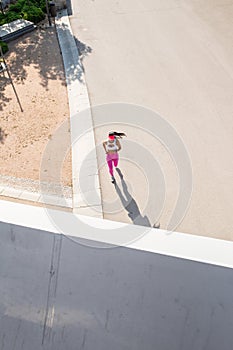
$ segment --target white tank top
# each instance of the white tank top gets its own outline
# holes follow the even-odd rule
[[[118,147],[116,143],[117,140],[115,139],[114,138],[113,142],[112,142],[108,140],[106,144],[107,150],[108,151],[118,151]]]

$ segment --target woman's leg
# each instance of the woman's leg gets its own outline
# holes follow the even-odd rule
[[[108,153],[106,158],[109,170],[110,175],[113,176],[113,167],[112,158],[110,154],[109,155]]]
[[[115,153],[114,156],[113,160],[114,166],[115,167],[119,166],[118,165],[119,157],[118,153]]]

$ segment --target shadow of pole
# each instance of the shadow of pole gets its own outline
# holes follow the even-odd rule
[[[6,72],[7,72],[9,79],[13,89],[15,95],[20,108],[21,112],[23,112],[23,109],[20,101],[16,90],[9,70],[4,57],[1,46],[0,47],[0,54],[4,64]]]
[[[23,83],[28,77],[27,66],[28,68],[32,64],[39,74],[40,78],[40,84],[47,89],[50,80],[55,80],[60,81],[62,85],[69,84],[77,79],[82,83],[84,79],[84,69],[82,65],[84,59],[92,53],[92,48],[79,40],[70,32],[68,24],[56,25],[56,28],[50,27],[47,28],[43,23],[37,25],[37,29],[35,31],[25,34],[21,37],[14,40],[9,47],[9,52],[14,51],[19,60],[10,60],[10,72],[5,70],[11,82],[16,98],[22,112],[22,107],[14,85],[13,81],[19,84]],[[75,40],[75,41],[79,55],[77,64],[71,64],[65,72],[65,80],[64,77],[64,70],[63,65],[58,64],[53,49],[55,45],[57,50],[61,51],[59,42],[57,42],[58,30],[60,36],[63,37],[63,42],[65,43]],[[1,102],[0,109],[3,109],[4,106],[8,101],[3,87],[1,83],[0,102]],[[23,41],[24,45],[20,45]],[[47,43],[44,47],[43,43]]]
[[[3,144],[4,144],[5,138],[6,140],[7,135],[4,130],[0,127],[0,143]]]

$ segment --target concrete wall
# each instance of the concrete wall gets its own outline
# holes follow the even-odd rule
[[[0,1],[2,2],[3,9],[4,8],[9,4],[14,2],[10,0],[9,0],[4,0]]]
[[[211,265],[124,247],[105,249],[95,248],[79,243],[76,239],[44,231],[1,222],[0,228],[0,350],[29,350],[33,349],[72,350],[82,349],[91,350],[155,350],[198,350],[231,350],[233,341],[233,269]]]
[[[55,2],[57,10],[59,10],[67,8],[66,0],[57,0],[53,1]]]

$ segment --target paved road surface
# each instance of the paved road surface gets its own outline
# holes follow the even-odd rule
[[[73,31],[79,42],[82,54],[89,94],[92,106],[120,102],[142,106],[156,112],[175,129],[182,139],[189,154],[193,172],[193,190],[191,202],[183,221],[175,228],[179,231],[233,240],[232,196],[233,190],[233,165],[232,158],[233,140],[232,136],[233,126],[232,114],[233,110],[233,49],[232,45],[233,31],[233,1],[211,0],[201,1],[195,0],[94,0],[79,0],[72,3],[73,14],[70,18]],[[106,167],[102,164],[104,160],[102,148],[98,147],[98,157],[101,167],[100,176],[105,218],[115,220],[153,225],[156,221],[160,221],[161,227],[166,228],[172,215],[179,190],[179,182],[176,166],[165,146],[146,131],[125,125],[105,106],[103,110],[108,116],[109,125],[99,126],[99,115],[94,112],[93,117],[96,127],[96,140],[99,145],[106,137],[108,130],[117,129],[126,131],[128,136],[127,141],[122,141],[123,146],[120,167],[124,176],[125,184],[117,177],[119,188],[114,188],[110,182]],[[154,186],[148,188],[148,176],[153,175],[154,167],[149,158],[149,150],[153,156],[153,162],[157,161],[164,178],[166,193],[164,205],[162,205],[163,196],[161,174],[158,170],[154,177]],[[145,148],[144,158],[148,158],[148,168],[146,172],[138,165],[137,146],[133,152],[132,142],[136,142]]]

